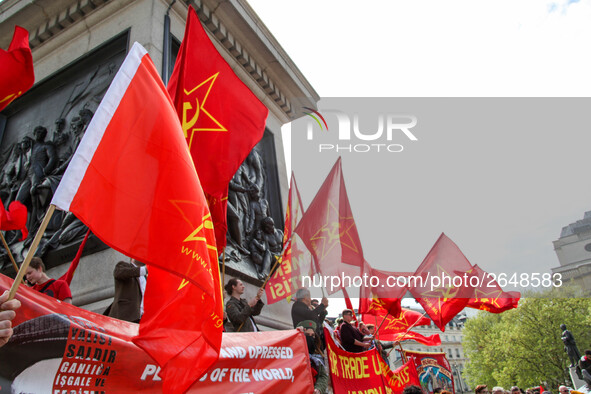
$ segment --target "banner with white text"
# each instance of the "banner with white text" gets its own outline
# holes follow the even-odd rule
[[[58,301],[21,284],[16,297],[22,304],[13,323],[14,333],[8,344],[0,348],[0,393],[60,393],[162,392],[162,383],[159,375],[160,367],[143,351],[130,341],[138,333],[138,325],[96,314]],[[310,393],[314,390],[307,347],[303,334],[295,330],[249,333],[224,333],[219,360],[207,372],[203,377],[190,388],[189,392],[259,393]],[[0,274],[0,294],[11,286],[13,280]]]

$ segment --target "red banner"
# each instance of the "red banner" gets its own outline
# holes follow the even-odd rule
[[[329,368],[334,394],[369,393],[375,394],[390,393],[401,393],[406,386],[418,383],[418,378],[412,364],[408,363],[393,371],[388,366],[382,359],[375,348],[361,353],[350,353],[338,347],[333,341],[329,331],[325,329],[325,336],[327,344],[327,353],[329,360]]]
[[[441,388],[448,391],[455,392],[453,377],[451,367],[444,353],[436,353],[418,352],[404,351],[405,356],[407,357],[408,361],[414,364],[422,390],[426,394],[432,393],[435,388]]]
[[[56,300],[22,285],[15,296],[23,303],[13,322],[14,334],[9,343],[0,349],[0,393],[20,392],[87,393],[124,392],[162,392],[160,368],[146,353],[131,342],[131,338],[137,335],[138,325],[96,314]],[[188,392],[259,393],[301,393],[314,391],[306,343],[302,334],[294,330],[259,333],[224,333],[219,359],[200,380],[191,386]],[[13,280],[0,274],[0,293],[11,286]]]

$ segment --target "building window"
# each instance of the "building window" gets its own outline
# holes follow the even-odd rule
[[[589,252],[591,252],[591,243],[587,244],[584,247],[585,250]]]

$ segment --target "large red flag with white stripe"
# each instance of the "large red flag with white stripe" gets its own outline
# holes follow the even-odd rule
[[[111,247],[150,266],[144,302],[145,310],[135,342],[152,356],[162,367],[164,390],[168,392],[183,392],[215,362],[218,356],[222,337],[222,300],[214,236],[208,207],[183,134],[182,128],[170,98],[146,50],[136,42],[131,50],[97,110],[51,202],[61,209],[71,211],[90,228],[93,233]]]

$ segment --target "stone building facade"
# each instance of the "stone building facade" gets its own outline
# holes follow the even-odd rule
[[[0,115],[0,161],[8,166],[27,156],[20,147],[36,126],[43,126],[48,130],[46,142],[54,144],[58,163],[66,163],[80,137],[131,45],[136,41],[145,47],[165,81],[170,75],[184,30],[189,4],[194,7],[215,46],[237,75],[269,109],[265,135],[257,148],[265,164],[265,195],[278,228],[282,228],[288,187],[281,126],[303,115],[299,107],[315,107],[319,96],[245,0],[192,0],[50,0],[6,0],[0,3],[0,47],[7,49],[15,24],[29,30],[36,78],[34,87],[7,107]],[[114,292],[112,273],[114,265],[125,257],[91,236],[72,284],[74,305],[100,313],[110,304]],[[43,253],[51,276],[58,277],[67,270],[69,263],[78,249],[84,230],[72,217],[70,222],[63,213],[45,240]],[[258,322],[263,329],[291,328],[288,310],[282,302],[264,308]],[[252,268],[247,262],[229,262],[225,277],[238,276],[247,284],[246,297],[253,296],[261,282],[252,273]],[[46,191],[35,198],[38,206],[46,206],[50,200],[52,186],[48,182]],[[9,187],[7,181],[2,198],[14,200],[23,188]],[[18,261],[22,260],[28,246],[26,242],[11,245]],[[2,264],[2,274],[14,275],[10,265]],[[43,213],[40,209],[31,220]],[[59,182],[59,175],[52,182]]]
[[[563,283],[573,283],[581,288],[587,295],[591,295],[591,262],[591,210],[585,213],[583,218],[562,228],[559,239],[553,241],[554,249],[559,261],[560,266],[552,269],[553,275],[560,274]]]

